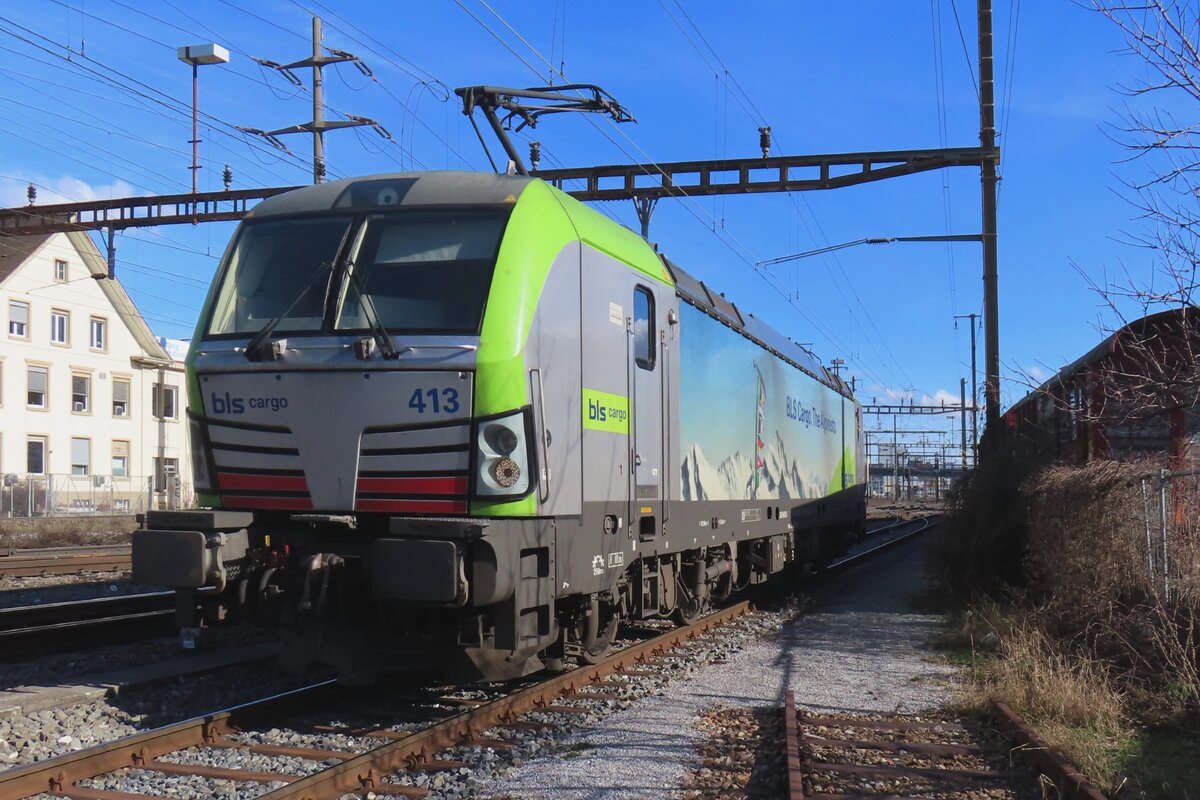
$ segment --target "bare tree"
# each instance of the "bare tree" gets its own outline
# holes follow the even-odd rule
[[[1139,302],[1145,314],[1155,308],[1191,306],[1197,299],[1200,259],[1200,43],[1200,6],[1193,0],[1092,0],[1094,7],[1123,31],[1129,52],[1146,64],[1147,77],[1119,88],[1130,98],[1118,129],[1118,140],[1132,152],[1127,162],[1145,166],[1139,177],[1126,180],[1129,197],[1147,223],[1145,231],[1128,234],[1133,243],[1159,253],[1156,271],[1147,279],[1124,278],[1126,282],[1101,288],[1111,307],[1118,298]]]

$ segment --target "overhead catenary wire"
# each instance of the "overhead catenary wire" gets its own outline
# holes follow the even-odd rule
[[[749,267],[770,285],[815,328],[838,346],[849,352],[832,332],[799,304],[788,289],[780,284],[778,278],[767,271],[758,269],[756,264],[759,260],[734,236],[726,229],[718,229],[716,218],[685,191],[672,186],[672,194],[683,200],[682,207],[707,229],[712,223],[711,232]],[[584,119],[598,132],[612,143],[630,161],[643,164],[647,174],[655,174],[654,170],[662,171],[656,162],[613,121],[605,119],[609,126],[640,154],[642,158],[637,158],[611,136],[589,115],[584,115]],[[540,75],[540,71],[522,57],[496,32],[463,4],[462,0],[455,0],[457,4],[495,39],[536,75]],[[531,48],[534,55],[546,65],[554,69],[553,65],[535,49]],[[871,371],[863,365],[863,372],[871,376]],[[485,5],[491,13],[499,18],[497,12]],[[507,22],[500,18],[505,27],[512,28]],[[565,74],[559,73],[564,81],[569,81]],[[709,217],[707,224],[701,215]]]

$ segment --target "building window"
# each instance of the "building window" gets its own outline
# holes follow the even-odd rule
[[[78,476],[85,476],[90,474],[90,440],[86,438],[71,438],[71,474]]]
[[[28,303],[17,301],[9,301],[9,335],[13,337],[26,339],[29,338],[28,322],[29,320],[29,307]]]
[[[153,387],[153,416],[165,419],[177,419],[177,387],[155,383]]]
[[[47,441],[45,437],[34,437],[32,436],[27,438],[27,463],[26,472],[33,474],[43,474],[45,471],[45,457],[47,446]]]
[[[52,344],[69,344],[69,312],[60,310],[52,310],[50,324],[51,329],[50,336]]]
[[[130,412],[129,402],[130,394],[130,380],[122,378],[114,378],[112,385],[113,392],[112,415],[115,417],[130,417]]]
[[[112,442],[111,473],[114,477],[124,477],[128,476],[130,442],[126,441],[115,440]]]
[[[89,345],[91,349],[101,351],[106,350],[107,344],[107,321],[101,318],[93,317],[90,320],[90,330]]]
[[[67,262],[63,260],[55,260],[54,265],[54,280],[58,282],[63,282],[67,281],[68,273]]]
[[[167,491],[169,478],[175,478],[178,474],[178,458],[164,458],[154,457],[155,481],[155,489],[158,491]]]
[[[27,407],[45,409],[48,405],[48,368],[29,366],[27,370]]]
[[[90,376],[84,375],[72,375],[72,411],[79,413],[90,413]]]

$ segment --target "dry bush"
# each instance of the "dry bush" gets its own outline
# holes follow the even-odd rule
[[[1025,562],[1026,584],[1032,597],[1040,604],[1065,615],[1068,628],[1105,614],[1112,603],[1136,603],[1149,595],[1146,570],[1143,502],[1138,478],[1149,470],[1147,464],[1110,461],[1097,461],[1081,467],[1049,467],[1030,477],[1020,489],[1027,502],[1028,535]]]
[[[932,567],[941,584],[960,601],[969,601],[985,593],[1004,594],[1009,588],[1023,584],[1023,562],[1026,535],[1025,502],[1021,494],[1022,465],[1007,454],[998,454],[984,461],[961,481],[947,496],[946,519],[937,529],[930,545]]]

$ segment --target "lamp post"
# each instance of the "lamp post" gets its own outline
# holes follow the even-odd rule
[[[229,63],[229,51],[216,43],[208,43],[177,48],[177,56],[179,60],[191,65],[192,69],[192,167],[192,195],[198,192],[198,171],[200,167],[198,163],[198,66],[203,65]]]

